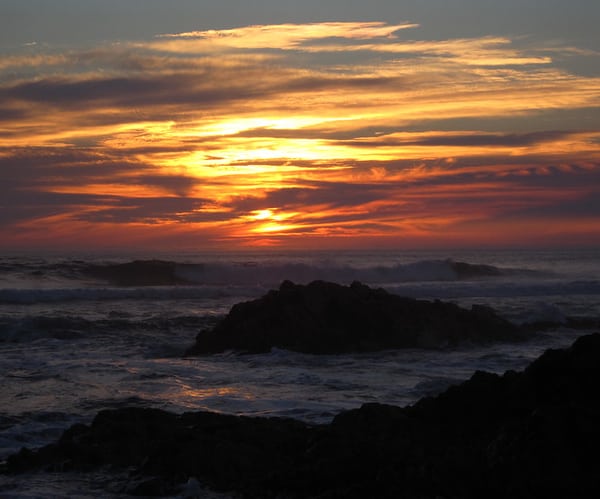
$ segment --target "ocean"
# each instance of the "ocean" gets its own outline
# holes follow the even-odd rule
[[[233,352],[201,357],[183,356],[199,331],[211,327],[236,303],[260,297],[287,279],[300,284],[319,279],[348,284],[356,280],[403,296],[451,301],[467,308],[476,303],[490,306],[510,321],[520,324],[536,321],[564,322],[569,317],[600,318],[600,250],[590,249],[557,251],[509,250],[456,251],[216,252],[44,255],[7,253],[0,257],[0,461],[23,447],[36,448],[56,440],[67,427],[78,422],[88,423],[102,409],[129,406],[155,407],[177,412],[205,410],[234,414],[291,417],[312,423],[327,423],[341,411],[358,407],[368,401],[404,406],[470,377],[476,369],[499,373],[510,369],[521,370],[547,348],[567,347],[579,336],[592,331],[564,326],[534,333],[531,339],[520,343],[472,344],[429,350],[413,349],[342,355],[309,355],[274,349],[268,354],[240,355]],[[121,497],[122,477],[102,470],[88,475],[43,473],[17,476],[0,476],[0,496],[9,498],[60,497]]]

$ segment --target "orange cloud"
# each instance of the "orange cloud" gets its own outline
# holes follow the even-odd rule
[[[322,22],[324,23],[300,24],[260,25],[224,30],[211,30],[159,35],[158,40],[150,43],[151,47],[155,49],[179,52],[194,51],[206,49],[214,50],[223,49],[240,49],[244,50],[260,48],[271,48],[276,47],[281,50],[303,48],[312,40],[316,41],[339,38],[353,40],[362,40],[376,38],[395,39],[394,33],[400,30],[419,27],[409,23],[391,25],[381,22]]]

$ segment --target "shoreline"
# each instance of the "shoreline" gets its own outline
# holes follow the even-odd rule
[[[569,349],[548,350],[521,372],[508,371],[503,376],[478,371],[468,380],[434,397],[426,397],[406,408],[373,403],[338,414],[330,424],[312,426],[290,418],[264,418],[197,412],[178,415],[159,410],[127,408],[99,412],[91,425],[74,425],[55,443],[36,451],[24,450],[8,459],[2,473],[14,473],[37,469],[60,471],[89,471],[104,466],[134,468],[126,494],[163,495],[179,494],[190,477],[218,492],[234,492],[246,497],[391,497],[398,494],[405,497],[539,497],[560,494],[565,497],[593,497],[600,489],[600,482],[593,471],[600,461],[592,451],[600,442],[596,421],[600,413],[600,399],[595,381],[600,369],[600,333],[579,337]]]

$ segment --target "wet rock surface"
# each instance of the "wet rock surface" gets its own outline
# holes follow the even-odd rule
[[[190,478],[219,491],[232,491],[244,497],[287,498],[389,497],[424,498],[536,498],[556,497],[585,498],[600,497],[600,426],[600,389],[600,333],[581,337],[568,349],[547,351],[523,372],[510,371],[501,376],[477,371],[468,381],[405,408],[370,403],[338,415],[330,425],[311,426],[291,419],[241,417],[203,412],[178,415],[154,409],[133,408],[101,411],[90,425],[76,425],[67,430],[58,442],[36,451],[24,450],[10,457],[4,466],[3,473],[15,473],[38,469],[61,471],[83,471],[106,467],[131,470],[132,485],[127,492],[137,495],[167,495],[177,493]]]
[[[228,350],[256,353],[267,352],[274,347],[308,353],[338,353],[371,351],[412,347],[441,347],[465,341],[478,342],[524,338],[524,332],[502,318],[488,307],[475,305],[469,311],[451,303],[420,300],[398,296],[381,289],[373,289],[358,282],[348,286],[322,281],[315,281],[307,285],[298,285],[286,280],[279,288],[256,300],[237,304],[213,329],[202,331],[187,353],[193,355],[216,353]]]

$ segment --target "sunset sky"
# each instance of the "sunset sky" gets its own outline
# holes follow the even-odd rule
[[[0,0],[0,249],[47,248],[337,248],[530,247],[600,245],[600,2],[589,0],[387,0],[258,0],[254,1],[130,0]]]

